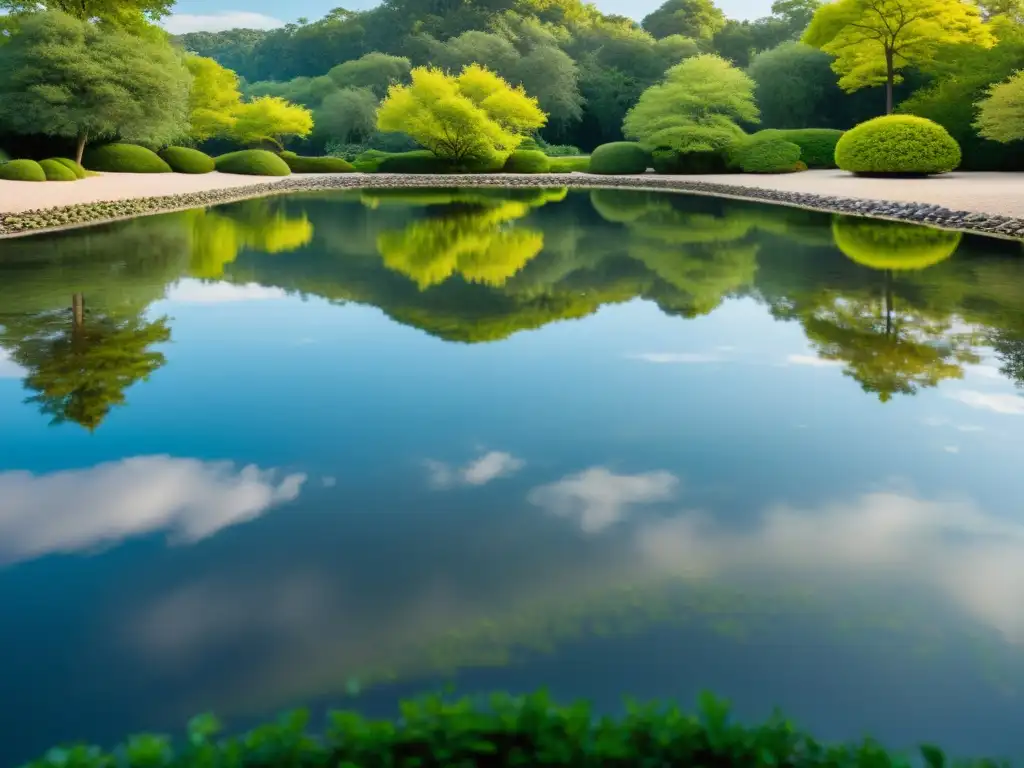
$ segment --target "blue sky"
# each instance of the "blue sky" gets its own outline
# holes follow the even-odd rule
[[[360,10],[377,5],[376,0],[297,0],[284,6],[272,0],[180,0],[175,6],[175,14],[166,21],[165,26],[175,34],[203,30],[215,31],[237,27],[271,28],[304,16],[313,19],[340,5],[351,10]],[[624,15],[639,19],[658,6],[662,0],[598,0],[594,3],[604,12]],[[771,0],[718,0],[718,4],[731,18],[754,18],[769,14]]]

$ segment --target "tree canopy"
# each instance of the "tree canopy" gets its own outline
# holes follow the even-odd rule
[[[241,97],[237,75],[210,58],[188,55],[184,61],[193,78],[189,96],[189,138],[200,142],[216,137],[229,135],[234,127],[241,104]]]
[[[290,103],[280,97],[264,96],[240,105],[235,115],[235,121],[232,131],[233,137],[245,144],[256,144],[268,142],[280,148],[285,137],[305,137],[313,130],[313,118],[310,110]]]
[[[656,38],[664,38],[674,34],[700,40],[709,40],[725,26],[725,14],[710,0],[667,0],[659,8],[643,18],[642,27]]]

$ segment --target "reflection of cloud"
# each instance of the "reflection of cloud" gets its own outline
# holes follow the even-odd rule
[[[841,361],[825,359],[816,356],[806,355],[792,354],[787,356],[786,363],[790,365],[800,365],[814,367],[830,367],[842,365]]]
[[[959,390],[947,393],[947,397],[957,400],[973,408],[984,409],[1003,414],[1024,415],[1024,398],[1011,394],[986,393],[973,390]]]
[[[0,379],[5,378],[23,378],[26,374],[26,370],[13,361],[7,351],[0,349]]]
[[[217,32],[235,29],[253,29],[268,30],[283,26],[283,22],[275,18],[260,13],[243,11],[222,11],[210,14],[172,14],[160,22],[161,26],[169,33],[175,35],[204,31],[209,32]]]
[[[555,514],[563,516],[578,516],[581,528],[587,532],[598,532],[618,522],[629,504],[650,503],[670,499],[679,481],[670,472],[660,471],[631,475],[617,475],[602,467],[593,467],[578,474],[566,477],[556,482],[535,488],[530,492],[528,499],[532,504],[542,507]]]
[[[971,365],[966,367],[966,372],[976,374],[986,378],[997,379],[1003,378],[1003,375],[997,367],[988,365]]]
[[[724,359],[720,356],[711,354],[689,353],[644,353],[631,355],[628,358],[656,364],[694,364],[720,362]]]
[[[928,417],[921,422],[926,426],[931,427],[942,427],[947,426],[955,429],[961,432],[979,432],[984,431],[984,427],[968,424],[957,424],[948,420],[935,417]]]
[[[814,578],[857,571],[857,575],[924,583],[945,592],[975,615],[1017,640],[1024,640],[1024,525],[986,515],[969,502],[921,500],[897,493],[871,493],[850,502],[807,511],[781,506],[769,509],[755,530],[728,531],[711,519],[695,513],[645,526],[636,538],[639,547],[652,563],[664,569],[708,575],[744,571],[786,574],[813,572]]]
[[[459,485],[481,486],[501,477],[513,474],[523,467],[525,462],[505,452],[491,451],[459,468],[433,460],[424,461],[430,475],[429,480],[431,486],[438,489],[444,489]]]
[[[209,462],[165,456],[144,456],[78,469],[38,475],[22,471],[0,472],[0,561],[10,561],[57,552],[72,552],[160,530],[168,530],[174,539],[191,543],[207,537],[226,527],[255,518],[273,506],[296,498],[307,476],[293,473],[277,481],[274,471],[264,471],[251,464],[238,470],[232,462]]]
[[[171,286],[167,295],[167,299],[178,302],[208,304],[285,298],[287,294],[284,290],[274,287],[267,287],[252,283],[241,285],[222,282],[206,282],[190,279],[183,279]]]

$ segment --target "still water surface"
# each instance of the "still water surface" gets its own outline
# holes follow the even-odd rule
[[[1024,262],[1019,246],[913,227],[714,199],[633,192],[435,190],[298,195],[150,218],[72,233],[0,243],[0,765],[16,764],[57,742],[82,739],[108,744],[128,732],[174,730],[197,711],[215,710],[234,728],[296,704],[347,706],[390,717],[399,698],[454,682],[460,692],[549,688],[558,699],[588,698],[614,712],[626,695],[692,701],[704,687],[732,698],[741,717],[761,718],[777,705],[826,740],[874,734],[896,748],[934,739],[960,753],[1021,754],[1024,704]]]

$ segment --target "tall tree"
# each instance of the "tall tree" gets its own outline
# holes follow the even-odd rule
[[[800,42],[789,42],[754,56],[746,72],[756,82],[755,97],[761,112],[762,125],[766,128],[845,127],[841,91],[836,82],[836,77],[831,68],[832,56]]]
[[[0,9],[14,14],[33,13],[43,10],[61,12],[82,21],[100,21],[119,28],[135,32],[149,31],[151,25],[169,14],[174,4],[174,0],[0,0]]]
[[[977,104],[978,116],[975,126],[982,136],[1000,142],[1007,142],[1024,139],[1024,73],[1017,73],[1008,80],[991,87],[986,97]]]
[[[79,162],[89,139],[113,137],[159,144],[187,133],[189,90],[192,78],[180,55],[165,42],[133,36],[120,31],[108,30],[60,12],[52,11],[25,16],[17,32],[0,50],[0,124],[13,133],[38,134],[75,138]]]
[[[199,142],[229,134],[234,126],[241,101],[237,75],[210,58],[188,55],[184,61],[193,78],[189,98],[189,138]]]
[[[317,134],[329,137],[341,142],[356,142],[364,140],[376,131],[376,116],[378,101],[373,92],[366,88],[343,88],[329,95],[314,114],[314,118]]]
[[[893,113],[893,85],[902,80],[902,71],[908,67],[919,66],[931,61],[941,45],[963,43],[990,46],[994,43],[990,32],[982,23],[979,8],[961,0],[836,0],[817,9],[803,38],[804,42],[835,56],[832,67],[840,76],[839,85],[848,92],[884,83],[886,95],[885,114]]]
[[[725,25],[725,17],[723,12],[715,6],[712,0],[667,0],[660,7],[646,16],[642,22],[642,27],[657,39],[677,34],[700,40],[709,40]]]
[[[328,74],[339,88],[351,88],[370,89],[378,98],[384,98],[391,83],[408,83],[411,69],[410,61],[404,57],[393,56],[373,51],[357,59],[344,62],[330,69]]]
[[[236,120],[232,130],[233,137],[244,144],[256,144],[268,142],[281,149],[287,139],[293,137],[302,138],[309,135],[313,128],[313,118],[310,110],[277,97],[265,96],[241,105],[236,113]]]

